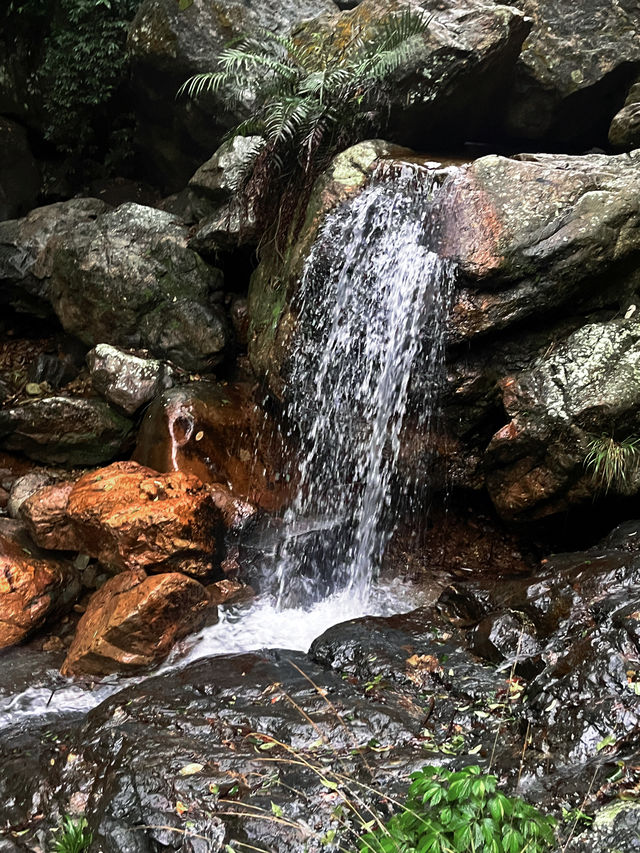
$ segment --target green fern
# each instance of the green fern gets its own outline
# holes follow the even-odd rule
[[[266,30],[238,39],[221,52],[216,71],[192,76],[178,92],[196,98],[212,92],[230,107],[250,103],[251,117],[232,130],[229,136],[259,134],[266,140],[266,146],[256,153],[254,162],[260,161],[278,173],[309,175],[320,170],[332,155],[378,129],[389,106],[390,96],[385,85],[408,59],[417,39],[426,33],[430,20],[419,10],[405,9],[384,16],[366,26],[354,23],[347,39],[342,31],[329,34],[315,33],[305,39],[285,36]]]

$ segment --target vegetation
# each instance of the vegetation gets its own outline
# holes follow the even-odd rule
[[[404,807],[382,827],[367,833],[359,840],[359,853],[526,853],[541,853],[553,846],[555,821],[521,799],[506,796],[498,791],[496,776],[481,773],[480,768],[472,765],[456,772],[437,767],[429,766],[411,776],[412,780]]]
[[[629,486],[640,467],[640,438],[629,437],[617,442],[612,436],[594,436],[588,443],[588,452],[585,458],[585,466],[591,473],[594,479],[606,493],[613,488],[624,492]]]
[[[92,834],[89,829],[85,818],[74,819],[69,816],[64,816],[55,835],[56,836],[53,848],[54,853],[82,853],[92,844]]]
[[[131,119],[122,116],[120,108],[114,109],[114,101],[126,78],[126,40],[128,25],[138,6],[137,0],[11,0],[0,16],[5,47],[10,45],[16,66],[26,73],[26,79],[17,79],[16,85],[25,90],[16,92],[17,99],[27,100],[32,123],[37,117],[45,137],[62,153],[77,156],[122,156],[127,145]]]
[[[180,90],[195,98],[207,93],[215,93],[228,107],[250,109],[251,116],[232,130],[229,136],[260,136],[267,142],[263,148],[256,147],[254,159],[247,171],[247,195],[262,203],[263,209],[272,212],[274,195],[281,195],[284,180],[290,184],[292,197],[299,201],[301,185],[306,187],[336,153],[379,130],[389,113],[392,76],[404,63],[415,46],[415,39],[426,32],[429,21],[420,10],[404,10],[383,16],[365,27],[354,22],[347,35],[341,30],[284,37],[264,29],[256,36],[246,36],[220,53],[218,70],[189,78]]]

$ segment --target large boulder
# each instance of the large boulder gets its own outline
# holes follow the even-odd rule
[[[622,104],[629,84],[637,78],[640,67],[640,43],[637,26],[639,10],[637,0],[586,0],[576,3],[571,0],[513,0],[512,4],[527,14],[535,22],[517,65],[508,111],[507,127],[511,134],[519,138],[552,140],[585,148],[606,141],[607,129],[613,115]]]
[[[562,310],[568,313],[614,303],[626,308],[638,283],[637,267],[632,261],[640,249],[640,150],[627,155],[609,156],[520,155],[514,159],[491,155],[460,169],[444,188],[439,199],[441,227],[441,252],[457,264],[461,285],[453,311],[452,339],[467,339],[484,332],[502,329],[528,318]]]
[[[296,31],[296,38],[304,42],[320,35],[338,53],[358,38],[377,38],[376,26],[379,19],[396,10],[421,7],[430,21],[427,32],[413,40],[399,64],[380,86],[389,111],[387,134],[394,141],[426,151],[438,141],[450,146],[453,140],[465,141],[479,134],[491,134],[503,110],[508,83],[531,23],[514,5],[501,5],[483,0],[444,0],[435,4],[431,0],[409,3],[404,0],[362,0],[355,9],[321,17],[306,24]]]
[[[166,657],[175,642],[202,625],[205,620],[215,621],[216,609],[211,605],[208,592],[198,581],[178,573],[161,574],[147,577],[144,571],[138,569],[122,573],[111,579],[93,595],[79,624],[62,668],[63,675],[103,675],[113,672],[130,672],[147,666]]]
[[[99,217],[93,222],[83,223],[49,243],[47,251],[51,272],[50,299],[63,327],[89,345],[106,343],[125,348],[146,348],[154,355],[167,358],[188,369],[199,370],[206,369],[219,362],[228,338],[227,321],[221,304],[222,273],[207,264],[187,246],[188,231],[175,216],[156,209],[129,203]]]
[[[200,578],[212,574],[219,563],[224,529],[222,515],[206,487],[196,477],[178,472],[162,474],[133,462],[117,462],[108,467],[83,475],[69,492],[64,516],[72,525],[78,541],[78,550],[95,557],[104,565],[114,570],[137,569],[153,572],[183,572]],[[50,491],[45,490],[44,500],[51,501]],[[30,501],[38,501],[37,493]],[[34,534],[39,537],[34,523]]]
[[[139,431],[134,458],[142,464],[163,472],[179,471],[196,476],[204,483],[226,484],[235,495],[248,499],[266,509],[275,509],[281,505],[290,491],[290,485],[278,478],[284,464],[281,438],[255,400],[252,387],[245,383],[223,385],[218,383],[200,381],[170,389],[159,396],[149,406]]]
[[[172,0],[144,0],[132,24],[128,44],[132,67],[132,79],[138,123],[138,144],[145,152],[147,170],[170,192],[181,190],[198,165],[208,158],[228,129],[246,116],[247,105],[231,112],[219,98],[209,98],[197,103],[184,97],[176,99],[177,90],[191,75],[215,70],[217,57],[228,42],[244,34],[259,35],[261,28],[286,32],[304,20],[335,11],[337,7],[329,0],[286,0],[280,3],[250,3],[234,0],[212,3],[199,0],[181,6]]]
[[[0,446],[11,451],[20,451],[32,459],[49,464],[58,464],[70,467],[96,465],[110,461],[127,447],[129,434],[132,426],[131,422],[119,414],[100,398],[74,398],[65,396],[41,397],[0,411]]]
[[[72,565],[68,561],[49,558],[24,539],[0,535],[0,649],[20,642],[42,625],[45,620],[73,602],[81,589]]]
[[[512,420],[495,434],[485,454],[488,488],[495,505],[502,517],[519,520],[537,518],[564,510],[571,504],[593,498],[606,491],[623,495],[636,494],[640,489],[640,473],[634,449],[624,452],[624,447],[640,435],[640,324],[632,318],[585,325],[540,358],[530,369],[502,381],[504,405]],[[606,475],[606,456],[621,453],[621,471]],[[596,467],[598,454],[602,456],[601,465]],[[589,465],[591,451],[597,455]]]
[[[16,309],[44,316],[52,312],[49,301],[50,267],[45,255],[46,246],[53,237],[68,231],[74,231],[80,224],[93,221],[99,215],[110,209],[105,202],[91,198],[79,198],[34,209],[22,219],[0,222],[0,304],[9,304]]]

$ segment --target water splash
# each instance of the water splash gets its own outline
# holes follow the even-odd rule
[[[422,430],[428,431],[436,406],[443,372],[445,325],[453,279],[453,267],[431,250],[436,238],[431,216],[436,183],[433,171],[416,165],[395,163],[377,168],[368,187],[350,202],[328,216],[307,261],[294,308],[298,318],[298,331],[288,383],[291,395],[286,417],[300,435],[299,484],[297,495],[284,517],[285,531],[277,568],[275,593],[279,608],[308,606],[341,589],[364,611],[371,587],[396,520],[392,496],[394,476],[401,447],[401,431],[408,408],[411,376],[419,370],[422,396],[416,415]],[[300,536],[300,528],[316,528],[315,534]]]

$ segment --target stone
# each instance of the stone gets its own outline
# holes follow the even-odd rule
[[[201,381],[170,389],[155,399],[148,408],[140,428],[134,458],[143,465],[164,472],[178,470],[197,477],[204,483],[221,483],[229,487],[234,495],[268,510],[281,507],[291,488],[279,479],[279,472],[283,470],[283,454],[282,441],[276,429],[255,403],[252,386],[246,383],[228,384]]]
[[[558,343],[554,351],[540,357],[530,369],[502,380],[503,402],[512,420],[495,434],[486,452],[487,487],[497,509],[503,518],[515,519],[540,518],[563,510],[574,503],[592,499],[606,491],[623,495],[636,494],[640,489],[640,477],[634,464],[630,464],[625,474],[607,484],[587,462],[592,441],[608,437],[619,441],[640,431],[638,412],[640,407],[640,324],[632,318],[585,325]],[[616,424],[616,433],[612,434],[612,424]]]
[[[25,128],[10,119],[4,117],[0,119],[0,150],[4,153],[0,165],[0,221],[11,219],[22,215],[35,206],[40,189],[41,179],[40,172],[31,150]]]
[[[190,180],[188,186],[198,195],[203,197],[213,203],[219,205],[230,200],[242,184],[243,180],[247,177],[247,171],[251,164],[264,146],[265,142],[261,136],[236,136],[222,144],[210,159],[200,166]]]
[[[207,590],[211,600],[216,605],[226,605],[240,603],[245,603],[251,600],[255,594],[251,587],[233,579],[225,579],[207,586]]]
[[[18,519],[21,507],[24,502],[35,493],[40,490],[51,482],[51,475],[45,471],[33,471],[16,478],[11,487],[10,496],[7,508],[9,516],[14,519]]]
[[[103,400],[96,398],[73,398],[64,396],[43,397],[0,411],[0,446],[11,451],[20,451],[30,458],[41,462],[68,466],[97,465],[107,462],[125,449],[132,423],[116,412]]]
[[[608,133],[609,142],[615,149],[632,149],[640,146],[640,81],[631,86],[623,107],[613,118]]]
[[[87,354],[87,361],[94,389],[109,402],[128,415],[132,415],[159,393],[173,384],[177,377],[176,371],[169,365],[156,359],[142,358],[106,344],[99,344]]]
[[[177,89],[192,75],[215,70],[217,57],[228,42],[245,34],[257,36],[263,28],[286,34],[302,21],[329,12],[335,12],[337,8],[331,0],[285,0],[277,4],[248,4],[239,0],[224,0],[213,5],[202,0],[195,0],[182,10],[171,0],[145,0],[141,3],[129,33],[128,46],[132,68],[132,85],[138,123],[137,140],[139,147],[145,151],[145,166],[149,174],[169,192],[179,192],[200,164],[209,158],[229,129],[247,116],[248,103],[230,111],[217,96],[194,101],[184,96],[176,98]]]
[[[134,462],[117,462],[105,468],[83,475],[75,484],[69,495],[66,514],[78,537],[78,550],[98,559],[102,565],[112,570],[142,569],[148,572],[180,572],[203,578],[214,573],[220,561],[224,532],[222,516],[206,486],[195,476],[178,472],[163,474]]]
[[[190,247],[197,251],[205,257],[215,257],[220,253],[232,252],[236,249],[250,247],[255,248],[258,244],[262,235],[256,219],[254,207],[250,201],[246,203],[239,197],[232,201],[221,206],[214,212],[202,219],[194,236],[190,242]]]
[[[79,592],[80,587],[71,564],[64,561],[47,558],[33,546],[29,549],[24,539],[16,539],[0,534],[0,648],[5,648],[24,640],[43,624],[45,620],[71,604]]]
[[[637,34],[638,6],[636,0],[587,0],[575,4],[568,0],[514,0],[513,4],[533,20],[533,29],[525,42],[513,76],[513,86],[507,110],[507,129],[515,138],[544,139],[585,149],[604,140],[616,101],[621,104],[629,84],[637,78],[640,67],[640,44]]]
[[[73,230],[82,223],[90,222],[111,208],[103,201],[92,198],[79,198],[34,209],[23,218],[0,222],[0,303],[10,305],[15,309],[47,317],[52,311],[49,300],[50,266],[45,250],[50,240],[57,235]]]
[[[625,312],[637,284],[636,268],[628,262],[640,245],[640,152],[616,156],[598,155],[575,156],[532,154],[510,159],[492,154],[454,172],[438,198],[441,234],[440,252],[457,264],[461,285],[452,314],[451,340],[459,341],[560,309],[575,312],[618,302]]]
[[[31,537],[40,547],[55,550],[81,551],[82,542],[67,514],[69,497],[74,487],[74,483],[69,481],[42,486],[32,493],[20,504],[20,515]]]
[[[51,271],[50,299],[63,327],[90,347],[104,342],[120,348],[144,348],[157,358],[166,358],[189,370],[207,370],[220,361],[228,338],[227,322],[222,306],[214,297],[222,289],[222,273],[204,262],[201,257],[187,247],[188,230],[177,218],[166,212],[129,202],[51,241],[46,249]]]
[[[211,604],[205,588],[195,580],[178,573],[157,574],[148,578],[141,568],[124,572],[112,578],[91,597],[87,609],[79,623],[61,671],[65,676],[101,676],[113,672],[131,672],[146,667],[166,657],[175,642],[201,626],[207,616],[211,617]]]
[[[384,134],[392,141],[424,150],[438,143],[451,146],[453,139],[462,142],[494,133],[496,124],[501,120],[508,88],[523,43],[531,28],[531,21],[513,5],[501,5],[483,0],[443,0],[436,4],[427,0],[412,4],[382,0],[362,0],[355,9],[317,18],[295,30],[295,37],[303,43],[319,35],[338,50],[357,37],[375,39],[376,21],[395,9],[420,6],[430,20],[427,32],[408,43],[404,56],[384,84],[389,111]]]

